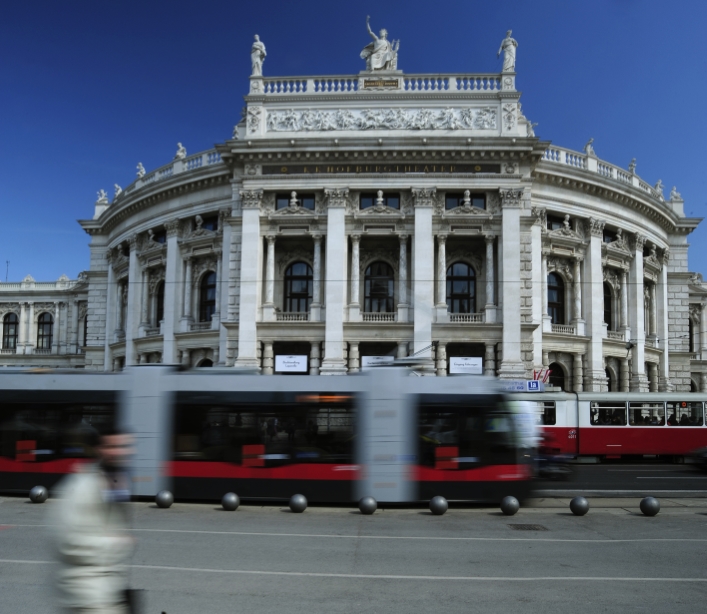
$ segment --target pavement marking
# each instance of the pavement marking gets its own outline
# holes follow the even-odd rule
[[[636,479],[662,479],[683,480],[703,480],[707,479],[707,476],[636,476]]]
[[[607,472],[627,472],[631,473],[642,472],[676,472],[679,470],[671,469],[617,469],[619,470],[613,469],[608,469]]]
[[[244,575],[287,576],[350,579],[396,580],[469,581],[520,582],[555,581],[571,582],[575,581],[600,582],[619,581],[703,583],[707,582],[707,578],[631,577],[614,577],[570,576],[566,577],[544,576],[531,577],[475,576],[396,575],[388,574],[357,574],[314,572],[273,571],[257,570],[229,570],[219,569],[135,564],[128,567],[135,569],[184,572],[193,573],[204,573]],[[44,565],[54,563],[51,561],[0,559],[0,563]]]

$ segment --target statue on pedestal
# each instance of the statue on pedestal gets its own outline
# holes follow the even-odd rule
[[[503,50],[504,56],[502,72],[514,72],[515,68],[517,41],[511,37],[512,31],[508,30],[505,38],[502,42],[497,54],[498,58]]]
[[[98,196],[97,200],[97,204],[108,204],[108,196],[105,190],[101,189],[102,190],[99,190],[97,194]]]
[[[183,160],[187,155],[187,151],[185,147],[183,146],[181,142],[177,143],[178,148],[174,159]]]
[[[141,162],[138,162],[137,169],[137,174],[138,178],[142,178],[146,174],[146,170]]]
[[[367,16],[367,29],[374,42],[367,45],[361,52],[360,57],[366,60],[366,70],[371,71],[381,70],[388,71],[397,69],[397,54],[399,47],[399,41],[397,40],[392,43],[387,39],[387,30],[381,29],[377,37],[370,28],[370,16]]]
[[[257,33],[254,38],[255,39],[251,49],[251,55],[252,71],[251,76],[262,76],[262,66],[266,56],[266,49],[264,43],[261,42]]]

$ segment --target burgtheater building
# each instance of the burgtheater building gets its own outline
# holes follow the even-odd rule
[[[498,74],[407,74],[397,69],[398,44],[371,33],[375,41],[361,52],[367,68],[354,76],[269,77],[262,73],[265,47],[256,37],[245,109],[231,139],[191,156],[181,144],[173,161],[147,174],[140,163],[136,180],[109,200],[101,190],[92,218],[79,222],[90,237],[90,268],[77,279],[40,284],[28,276],[21,284],[0,284],[3,365],[72,367],[108,371],[143,363],[180,363],[187,366],[247,367],[264,373],[347,374],[388,357],[418,356],[422,375],[441,376],[470,369],[508,379],[525,379],[549,367],[552,382],[572,391],[707,390],[707,283],[687,269],[688,236],[700,220],[685,217],[682,198],[674,188],[666,199],[661,182],[652,186],[637,175],[634,162],[625,169],[597,158],[591,140],[583,151],[572,151],[537,138],[521,107],[515,69],[516,44],[509,34],[502,44],[505,68]]]

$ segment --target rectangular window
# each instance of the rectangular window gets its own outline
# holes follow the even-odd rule
[[[448,210],[453,209],[460,206],[464,206],[465,202],[464,193],[447,193],[445,196],[445,208]],[[486,201],[485,194],[481,193],[471,193],[469,196],[469,205],[481,209],[485,209]]]
[[[311,210],[315,210],[315,198],[314,194],[302,194],[296,193],[295,200],[296,206]],[[288,208],[290,206],[293,199],[292,193],[287,194],[282,193],[276,195],[275,206],[276,210],[280,210]]]
[[[679,401],[680,402],[667,402],[667,412],[668,418],[666,423],[670,426],[703,426],[703,406],[702,402]]]
[[[209,217],[205,216],[201,219],[203,219],[202,228],[208,230],[217,231],[218,227],[218,215],[210,215]]]
[[[359,201],[361,210],[376,206],[379,202],[379,197],[377,193],[372,192],[370,193],[361,193]],[[384,193],[382,196],[382,204],[387,207],[400,210],[400,197],[399,193]]]
[[[616,240],[616,233],[613,231],[605,228],[603,232],[603,242],[606,243],[610,243]]]
[[[627,424],[626,413],[626,403],[610,402],[606,403],[592,402],[590,406],[590,424],[598,426],[624,426]]]
[[[547,229],[551,231],[557,230],[563,228],[564,224],[564,219],[561,217],[547,214]]]
[[[276,194],[276,210],[286,209],[289,205],[290,200],[290,196],[287,194]]]
[[[661,426],[665,425],[665,407],[664,403],[646,402],[631,402],[629,405],[629,422],[631,426]]]
[[[166,243],[166,233],[165,229],[155,230],[152,236],[152,240],[155,242],[162,244]]]
[[[544,401],[536,402],[535,419],[535,423],[538,425],[556,425],[556,403],[553,401]]]

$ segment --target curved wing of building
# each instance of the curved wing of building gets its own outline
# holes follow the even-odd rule
[[[3,331],[2,364],[72,366],[104,371],[151,362],[245,367],[271,373],[330,374],[354,373],[374,364],[416,355],[423,375],[478,372],[510,379],[540,378],[570,391],[707,389],[707,285],[687,268],[687,236],[701,220],[685,217],[682,199],[674,188],[666,199],[661,183],[652,187],[636,174],[634,163],[627,170],[597,158],[591,141],[581,153],[536,138],[532,124],[522,113],[515,73],[411,75],[395,69],[364,71],[360,74],[310,77],[251,77],[243,118],[228,141],[192,156],[181,143],[173,162],[147,173],[139,164],[137,179],[110,200],[101,190],[93,218],[80,223],[91,237],[90,270],[76,282],[0,284]]]

